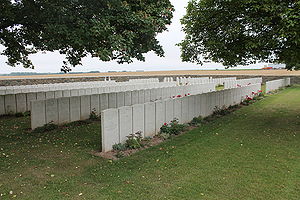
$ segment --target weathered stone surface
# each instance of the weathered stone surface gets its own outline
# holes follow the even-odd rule
[[[67,90],[63,91],[63,97],[71,97],[71,91],[70,90]]]
[[[60,98],[56,100],[58,100],[58,118],[59,124],[69,123],[70,121],[70,98],[68,97],[64,98]]]
[[[123,107],[119,108],[119,133],[120,139],[119,139],[121,143],[123,143],[127,140],[127,136],[128,136],[133,133],[132,122],[133,117],[132,114],[132,107],[126,106],[127,107]]]
[[[174,100],[172,99],[169,99],[165,100],[165,120],[168,124],[169,123],[174,119]]]
[[[48,99],[55,98],[55,92],[53,91],[47,91],[49,92],[45,92],[45,99]]]
[[[195,104],[196,104],[195,100],[195,96],[193,95],[194,96],[190,96],[186,97],[188,98],[188,122],[190,122],[195,116],[196,118],[195,109]]]
[[[108,96],[108,107],[111,108],[117,108],[117,98],[116,94],[118,93],[109,93]]]
[[[117,95],[117,108],[125,106],[125,93],[123,92],[118,92]]]
[[[150,98],[151,100],[150,95],[150,90],[148,89],[146,90],[144,90],[145,99],[145,103],[150,102]]]
[[[78,92],[78,96],[81,96],[86,95],[86,90],[88,89],[79,89]]]
[[[7,114],[5,112],[5,100],[3,99],[5,99],[3,95],[0,95],[0,116],[3,115]]]
[[[46,124],[46,106],[45,101],[41,100],[42,101],[35,100],[37,101],[31,101],[31,128],[34,129],[38,127],[40,127]]]
[[[45,100],[46,98],[46,93],[44,92],[38,92],[36,93],[37,97],[37,100]]]
[[[86,95],[84,96],[80,96],[80,120],[84,120],[89,119],[89,118],[91,111],[91,97],[90,95]]]
[[[46,102],[46,123],[54,122],[52,123],[57,124],[58,124],[59,119],[58,118],[58,103],[57,99],[47,99]]]
[[[139,98],[138,103],[141,104],[145,103],[145,91],[144,90],[140,90],[138,91],[139,95]]]
[[[145,134],[145,117],[144,108],[144,104],[137,104],[132,106],[133,110],[133,132],[135,133],[139,131],[141,131],[144,138]]]
[[[139,104],[139,94],[137,90],[133,90],[135,91],[131,91],[132,100],[131,104],[132,102],[132,105]]]
[[[58,98],[56,99],[61,98],[63,97],[63,91],[59,90],[57,91],[55,91],[55,98]]]
[[[120,143],[119,132],[119,121],[118,117],[119,113],[118,114],[118,109],[108,109],[101,112],[101,128],[102,148],[102,152],[106,152],[112,150],[112,146],[115,144],[116,144]]]
[[[155,103],[155,112],[156,118],[155,116],[156,121],[155,126],[156,124],[156,133],[159,133],[160,129],[166,121],[165,116],[165,112],[166,110],[165,105],[165,101],[158,101],[156,102]]]
[[[80,119],[80,106],[81,108],[80,101],[80,97],[78,96],[73,96],[75,97],[70,97],[70,121],[79,121]]]
[[[188,99],[184,97],[183,99],[182,97],[182,105],[181,103],[182,107],[182,123],[186,123],[190,121],[188,121],[189,116],[189,112],[187,111],[189,111],[188,107],[189,109],[188,104]]]
[[[157,100],[157,95],[158,97],[157,93],[157,89],[150,89],[150,101],[153,102]]]
[[[91,96],[91,105],[90,109],[91,108],[90,112],[95,112],[95,114],[100,115],[100,99],[99,94],[94,94],[92,95]]]
[[[179,123],[182,123],[182,98],[177,98],[175,99],[174,100],[174,118],[178,119]]]
[[[27,111],[27,107],[26,94],[18,93],[20,94],[16,94],[16,103],[17,107],[16,109],[18,113],[22,113]]]
[[[26,98],[27,105],[27,109],[26,110],[30,111],[31,109],[31,101],[36,100],[37,100],[37,94],[35,93],[27,93],[26,97],[27,99]]]
[[[154,136],[155,134],[155,103],[151,102],[152,103],[146,103],[144,104],[145,108],[145,135],[146,137],[150,136]]]
[[[125,106],[131,106],[132,104],[132,102],[131,91],[126,91],[124,95]]]
[[[16,102],[17,104],[16,99],[16,95],[12,94],[8,94],[10,95],[5,95],[5,108],[6,114],[15,114],[17,111]]]
[[[78,89],[74,89],[70,91],[70,95],[71,97],[75,96],[79,96],[79,90]]]
[[[100,110],[102,111],[108,109],[109,105],[108,107],[108,100],[109,102],[108,98],[108,94],[104,93],[102,94],[100,94]]]

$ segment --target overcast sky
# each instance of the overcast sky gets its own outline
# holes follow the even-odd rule
[[[171,0],[171,1],[175,8],[174,18],[172,24],[168,27],[168,31],[158,35],[158,38],[162,45],[165,51],[165,57],[162,58],[157,56],[151,52],[146,55],[146,61],[144,62],[135,61],[130,64],[124,64],[120,65],[115,62],[104,62],[100,61],[96,58],[87,58],[83,59],[83,65],[77,67],[73,69],[74,73],[76,71],[80,72],[83,71],[99,71],[103,72],[108,71],[122,71],[124,70],[129,71],[142,70],[149,71],[170,70],[193,69],[220,69],[225,68],[220,64],[212,63],[204,64],[204,66],[197,65],[192,63],[181,62],[180,55],[180,48],[175,45],[184,38],[184,34],[181,30],[180,20],[185,13],[185,8],[189,0]],[[47,54],[38,53],[30,57],[35,65],[35,70],[27,70],[21,67],[13,68],[5,64],[6,57],[0,55],[0,74],[5,73],[25,71],[32,72],[60,72],[60,68],[61,68],[64,57],[58,53],[45,53]],[[2,51],[4,47],[0,47],[0,51]]]

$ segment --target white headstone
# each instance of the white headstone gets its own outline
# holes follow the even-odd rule
[[[66,97],[68,98],[61,98],[57,99],[58,101],[58,118],[59,124],[69,123],[70,121],[70,98]]]
[[[18,93],[20,94],[16,94],[16,98],[17,112],[20,113],[26,112],[27,110],[26,94]]]
[[[31,101],[31,109],[32,107],[31,114],[31,128],[34,129],[38,127],[40,127],[46,124],[46,119],[45,114],[46,110],[45,109],[45,101]]]
[[[151,102],[152,103],[147,103],[143,104],[145,105],[145,135],[146,137],[150,136],[154,136],[155,134],[155,103]]]
[[[100,94],[100,110],[102,111],[108,109],[109,105],[108,107],[108,100],[109,102],[108,98],[108,94],[106,93],[102,93],[104,94]]]
[[[133,133],[135,133],[141,131],[143,136],[144,136],[145,131],[145,127],[144,126],[145,122],[144,105],[142,104],[137,104],[132,106],[133,110]]]
[[[101,124],[102,124],[101,128],[102,148],[102,152],[107,152],[111,150],[113,145],[116,144],[120,143],[119,136],[119,124],[118,109],[108,109],[101,112]]]
[[[73,96],[75,97],[70,97],[70,120],[71,122],[75,121],[79,121],[80,119],[80,97],[78,96]]]
[[[10,95],[5,95],[5,108],[6,114],[15,114],[17,110],[16,103],[16,95],[12,94],[8,94]]]
[[[58,103],[57,99],[47,99],[46,102],[46,123],[54,122],[52,123],[57,124],[58,124]]]
[[[116,94],[118,93],[109,93],[108,96],[108,107],[111,108],[117,108],[117,98]]]
[[[156,124],[156,133],[159,133],[160,129],[166,121],[165,118],[165,102],[163,101],[158,101],[156,102],[155,103],[155,110],[156,118],[155,116],[156,121],[155,126]]]
[[[83,96],[80,96],[80,108],[81,112],[80,115],[80,119],[83,120],[89,119],[91,112],[91,96],[87,95]]]
[[[133,133],[132,122],[132,107],[128,106],[124,107],[119,108],[119,129],[120,143],[124,143],[127,139],[127,135],[128,136]]]

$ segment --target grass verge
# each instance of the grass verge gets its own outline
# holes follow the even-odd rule
[[[0,141],[1,145],[0,158],[0,187],[1,199],[10,198],[14,196],[23,199],[165,199],[292,199],[299,200],[300,194],[300,86],[289,88],[258,102],[211,122],[180,136],[154,147],[117,161],[110,161],[91,155],[91,151],[99,149],[100,137],[100,122],[95,122],[79,126],[70,126],[44,133],[38,133],[34,134],[28,131],[30,122],[28,117],[18,118],[9,117],[0,119]]]

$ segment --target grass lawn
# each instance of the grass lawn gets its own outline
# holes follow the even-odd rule
[[[235,112],[159,145],[118,161],[111,162],[91,155],[90,152],[100,148],[100,121],[80,126],[70,126],[42,134],[34,134],[29,132],[29,118],[0,118],[0,193],[0,199],[9,199],[15,196],[18,199],[149,199],[238,199],[256,199],[267,200],[271,199],[294,200],[300,199],[300,86],[289,88],[252,105],[243,108]]]

